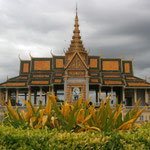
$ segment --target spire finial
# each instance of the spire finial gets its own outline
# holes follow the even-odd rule
[[[76,16],[78,16],[78,11],[77,2],[76,5]]]

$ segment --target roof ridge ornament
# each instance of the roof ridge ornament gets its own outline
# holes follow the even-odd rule
[[[103,55],[101,53],[97,56],[101,57]]]
[[[66,53],[65,48],[63,49],[64,55]]]
[[[101,52],[102,53],[98,54],[102,56],[103,54],[103,50],[101,50]]]
[[[31,50],[29,53],[30,58],[33,58],[31,54]]]
[[[53,58],[55,56],[52,52],[52,50],[50,50],[50,52]]]
[[[89,49],[87,53],[90,54],[91,50]]]
[[[20,61],[22,60],[20,56],[20,55],[19,53],[18,57]]]
[[[133,55],[131,59],[133,61],[135,57]]]

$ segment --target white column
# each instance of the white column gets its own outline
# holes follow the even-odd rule
[[[67,102],[67,80],[68,79],[64,78],[64,101]]]
[[[36,104],[37,92],[38,91],[34,91],[34,104]]]
[[[29,87],[28,92],[28,100],[31,100],[31,87]]]
[[[16,103],[17,105],[18,101],[19,89],[16,89]]]
[[[134,89],[134,101],[136,104],[137,100],[137,91],[138,90]]]
[[[101,87],[99,85],[99,101],[101,98]]]
[[[113,100],[113,87],[111,87],[111,100]]]
[[[146,88],[145,91],[145,103],[148,104],[148,93]]]
[[[42,87],[40,87],[40,100],[42,103]]]
[[[123,104],[125,101],[125,88],[123,86],[122,90],[123,94],[122,92],[123,96]]]
[[[8,89],[6,89],[5,98],[5,102],[8,102]]]
[[[68,85],[67,78],[68,80],[67,75],[67,71],[65,71],[64,82],[64,101],[67,102],[68,101],[67,98],[67,83]]]
[[[89,78],[86,78],[86,100],[90,99],[89,98]]]

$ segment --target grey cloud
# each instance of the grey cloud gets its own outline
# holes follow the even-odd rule
[[[76,2],[78,3],[79,21],[82,39],[87,50],[91,49],[91,55],[97,55],[101,53],[103,57],[119,57],[124,56],[125,59],[130,59],[135,55],[134,65],[134,69],[137,76],[150,76],[149,57],[150,46],[149,42],[150,36],[150,2],[147,0],[125,0],[127,1],[113,0],[98,1],[96,0],[62,0],[22,0],[8,0],[2,1],[0,0],[0,73],[0,82],[4,81],[7,75],[11,77],[18,75],[19,69],[19,61],[18,57],[19,53],[23,59],[30,59],[29,53],[36,57],[43,57],[50,56],[50,50],[51,48],[56,55],[63,55],[63,49],[67,50],[69,46],[72,36],[75,14],[75,8]]]

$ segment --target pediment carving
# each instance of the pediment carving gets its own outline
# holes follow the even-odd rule
[[[80,69],[78,70],[83,69],[85,70],[86,68],[82,61],[77,54],[73,59],[71,63],[69,64],[68,69],[73,69],[77,70]]]
[[[70,76],[74,76],[74,77],[78,76],[82,77],[80,76],[85,76],[85,70],[80,71],[76,70],[77,71],[73,70],[68,70],[68,75]]]

